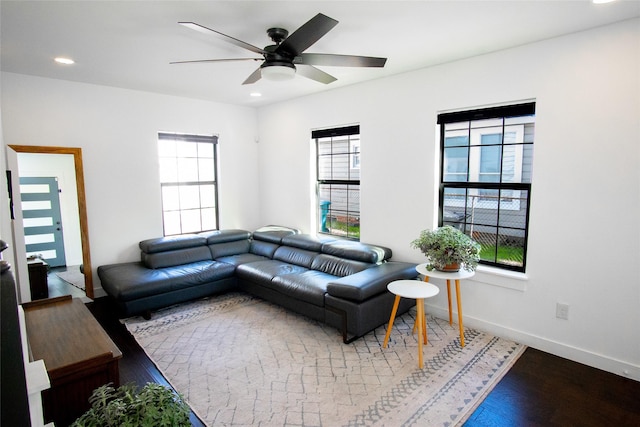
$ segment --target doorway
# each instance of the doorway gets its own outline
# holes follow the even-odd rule
[[[80,148],[66,147],[53,147],[37,146],[15,145],[8,145],[8,147],[18,153],[53,154],[69,154],[73,156],[75,175],[78,210],[80,233],[80,237],[82,249],[82,262],[84,275],[85,289],[86,297],[94,299],[92,273],[87,216],[86,205],[82,152]],[[18,204],[14,203],[14,209],[18,209]]]
[[[21,202],[27,257],[41,257],[51,267],[66,266],[66,262],[62,220],[60,205],[58,177],[26,177],[20,176],[20,182]]]

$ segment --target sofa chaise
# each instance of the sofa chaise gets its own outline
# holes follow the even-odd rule
[[[148,318],[153,310],[190,300],[234,290],[241,290],[337,328],[341,331],[344,343],[348,343],[387,322],[395,298],[385,288],[393,280],[417,278],[415,264],[391,261],[392,251],[388,248],[358,242],[314,237],[286,227],[268,226],[251,233],[244,230],[225,230],[145,240],[140,242],[141,261],[100,266],[97,270],[103,288],[116,302],[124,316],[141,314]],[[413,301],[402,299],[398,314],[406,312],[413,305]]]

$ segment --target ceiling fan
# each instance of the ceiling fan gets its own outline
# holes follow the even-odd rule
[[[214,35],[230,43],[258,54],[263,58],[241,58],[180,61],[171,62],[171,64],[255,60],[264,62],[242,84],[254,84],[262,77],[273,80],[283,80],[293,78],[297,71],[300,75],[321,83],[328,84],[336,80],[336,78],[313,66],[378,67],[384,67],[387,58],[346,55],[311,53],[303,53],[307,49],[338,24],[338,21],[319,13],[291,34],[287,30],[280,28],[271,28],[267,30],[267,34],[275,44],[267,46],[262,49],[235,38],[193,22],[178,22],[186,27],[208,34]]]

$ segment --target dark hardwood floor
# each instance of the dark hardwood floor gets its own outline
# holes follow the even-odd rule
[[[635,427],[640,426],[640,382],[625,378],[564,359],[529,347],[512,368],[502,379],[466,422],[466,427],[491,426],[598,426]],[[121,383],[133,383],[144,386],[148,381],[168,385],[166,380],[117,318],[116,309],[107,298],[98,298],[87,306],[123,353],[120,363]],[[204,425],[193,413],[191,419],[194,426]]]

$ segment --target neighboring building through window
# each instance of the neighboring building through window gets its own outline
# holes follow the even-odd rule
[[[316,159],[318,227],[318,232],[358,240],[360,236],[360,142],[359,125],[338,128],[312,131],[312,138],[316,144]]]
[[[174,235],[218,229],[217,178],[217,136],[176,134],[172,133],[158,133],[158,145],[164,236]]]
[[[481,263],[515,271],[525,272],[530,198],[532,178],[532,166],[535,120],[535,103],[522,104],[467,111],[439,114],[438,119],[440,130],[441,166],[439,200],[439,225],[452,225],[465,232],[481,244]]]

